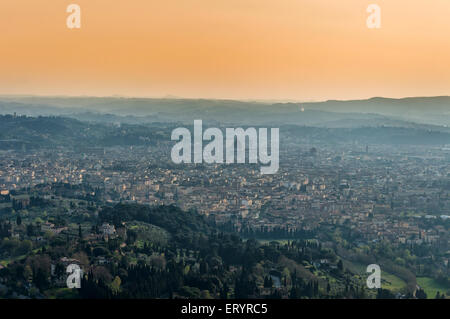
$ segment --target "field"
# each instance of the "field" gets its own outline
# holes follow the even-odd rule
[[[136,244],[141,247],[143,246],[145,242],[150,242],[162,245],[167,245],[170,238],[170,234],[165,230],[161,228],[151,224],[140,222],[134,221],[127,224],[127,228],[137,233],[137,240]]]
[[[417,277],[417,282],[420,287],[426,292],[428,299],[433,299],[436,295],[438,291],[442,294],[444,292],[450,292],[450,287],[447,286],[447,287],[437,282],[432,278],[428,277]]]
[[[406,282],[397,276],[386,272],[382,270],[381,273],[381,282],[382,288],[397,292],[401,290],[406,286]],[[355,262],[345,261],[344,263],[344,267],[349,269],[353,272],[360,274],[363,277],[368,277],[370,273],[366,273],[366,269],[367,265],[360,264]]]

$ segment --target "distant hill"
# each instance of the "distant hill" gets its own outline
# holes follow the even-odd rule
[[[329,101],[318,103],[304,103],[303,106],[307,109],[321,110],[327,112],[351,113],[353,112],[378,114],[408,121],[414,121],[419,123],[423,123],[450,126],[450,96],[443,96],[441,97],[419,97],[396,99],[382,98],[378,97],[365,100],[343,101]]]
[[[366,100],[344,101],[335,101],[299,103],[274,103],[248,102],[228,100],[186,99],[169,98],[157,99],[113,97],[102,98],[98,97],[46,97],[21,96],[17,97],[0,97],[0,114],[9,114],[13,113],[31,115],[61,115],[87,121],[109,123],[121,123],[138,124],[156,122],[191,122],[195,119],[200,119],[213,123],[238,123],[245,125],[269,124],[274,125],[289,124],[328,127],[362,127],[369,126],[374,127],[382,125],[408,127],[414,124],[442,126],[450,126],[450,97],[422,97],[400,99],[374,98]]]
[[[180,125],[180,123],[123,124],[97,123],[85,122],[70,118],[60,117],[35,117],[4,115],[0,115],[0,150],[45,148],[62,146],[77,149],[117,146],[153,146],[161,142],[170,143],[171,130]],[[338,121],[324,126],[314,126],[280,124],[280,143],[300,142],[333,143],[389,144],[442,145],[450,144],[450,128],[435,126],[393,121],[388,125],[371,126],[369,122],[359,121],[368,125],[360,126]],[[193,123],[189,123],[188,127],[192,127]]]
[[[80,147],[90,147],[124,145],[152,145],[161,139],[167,140],[167,136],[161,132],[157,126],[125,125],[118,126],[109,124],[96,124],[84,122],[69,118],[59,117],[35,117],[4,115],[0,115],[0,149],[19,149],[23,148],[30,149],[45,147],[65,146]]]

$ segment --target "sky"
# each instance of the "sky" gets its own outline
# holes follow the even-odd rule
[[[450,95],[450,0],[442,0],[177,0],[1,0],[0,8],[0,94],[71,95],[161,97],[169,95],[190,98],[209,98],[311,101],[333,99],[360,99],[376,96],[393,97]],[[81,29],[68,29],[66,7],[74,2],[81,7]],[[369,14],[365,10],[373,2],[381,7],[381,29],[369,29],[365,23]]]

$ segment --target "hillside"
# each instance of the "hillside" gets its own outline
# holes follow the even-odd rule
[[[450,97],[435,97],[394,99],[382,98],[374,98],[366,100],[316,102],[300,103],[269,103],[228,100],[184,99],[167,98],[167,99],[101,97],[45,97],[19,96],[17,97],[0,97],[0,114],[10,114],[14,113],[28,115],[54,115],[72,117],[82,120],[113,123],[117,122],[133,124],[155,122],[191,122],[195,119],[202,119],[210,122],[256,124],[290,124],[316,126],[326,126],[329,121],[332,128],[335,122],[340,120],[340,127],[376,125],[388,125],[394,121],[400,126],[409,126],[412,122],[417,124],[450,125]]]
[[[61,117],[34,117],[6,115],[0,117],[0,126],[2,129],[0,132],[0,149],[20,149],[24,147],[27,149],[33,149],[43,147],[68,146],[74,147],[97,146],[134,145],[150,145],[159,139],[163,138],[157,127],[147,127],[136,125],[124,125],[120,127],[112,125],[82,122],[74,119]]]
[[[74,148],[124,146],[150,146],[160,142],[170,143],[171,130],[177,125],[172,123],[128,124],[117,125],[104,123],[85,122],[63,117],[34,117],[5,115],[0,117],[0,125],[3,129],[0,133],[0,150],[21,149],[32,149],[54,147],[65,147]],[[334,143],[388,144],[393,145],[405,144],[426,145],[442,145],[450,144],[450,128],[428,125],[422,125],[392,122],[388,125],[382,125],[378,122],[373,122],[371,126],[367,121],[363,127],[349,121],[348,126],[336,120],[332,128],[324,126],[319,127],[292,125],[280,125],[280,137],[281,143],[297,143],[307,141],[317,143]],[[212,123],[204,123],[205,127],[214,125]],[[192,128],[192,122],[186,126]]]

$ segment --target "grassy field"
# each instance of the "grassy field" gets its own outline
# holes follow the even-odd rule
[[[137,232],[137,245],[143,246],[144,242],[148,242],[157,243],[163,245],[167,245],[170,238],[170,234],[165,230],[161,228],[154,225],[142,222],[133,221],[127,224],[127,228],[136,232]]]
[[[450,287],[447,286],[447,287],[435,281],[433,278],[429,277],[417,277],[417,282],[420,287],[426,292],[428,298],[433,300],[439,290],[440,293],[450,292]]]
[[[7,258],[0,260],[0,265],[5,266],[5,267],[9,265],[11,263],[15,261],[17,261],[27,257],[27,255],[25,254],[23,255],[21,255]],[[36,249],[32,250],[33,253],[37,253],[41,248]],[[46,245],[45,248],[48,248],[48,245]]]
[[[19,256],[11,257],[6,259],[0,260],[0,263],[1,265],[6,267],[7,266],[11,263],[15,261],[19,260],[26,257],[28,255],[21,255]]]
[[[399,291],[405,287],[406,287],[406,282],[400,278],[392,274],[386,272],[382,270],[381,273],[381,282],[382,288],[391,290],[392,291]],[[344,268],[348,268],[349,270],[362,276],[363,277],[367,277],[370,275],[366,271],[367,266],[356,262],[344,261]]]
[[[382,282],[382,288],[387,289],[394,291],[399,291],[405,287],[406,287],[406,282],[400,278],[394,275],[382,271],[382,276],[381,274]]]

